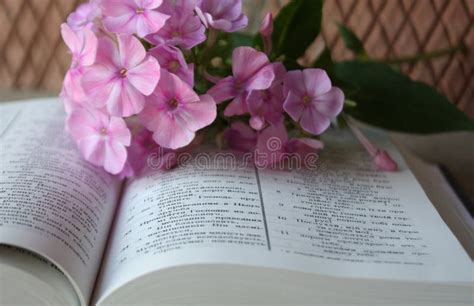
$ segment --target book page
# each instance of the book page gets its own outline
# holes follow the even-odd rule
[[[79,299],[71,283],[64,274],[64,273],[48,260],[37,254],[21,248],[0,244],[0,281],[1,291],[0,304],[5,305],[19,304],[30,305],[39,305],[39,299],[43,301],[46,299],[50,304],[59,305],[80,305]],[[14,282],[10,281],[14,278]]]
[[[217,159],[211,155],[197,154],[189,164],[167,172],[153,172],[129,182],[117,214],[117,218],[105,263],[98,295],[99,300],[128,281],[152,271],[180,265],[204,263],[223,263],[287,269],[333,276],[433,282],[472,282],[471,262],[459,243],[448,229],[393,146],[384,138],[378,143],[390,152],[400,165],[400,171],[391,173],[375,170],[370,157],[348,132],[332,132],[325,137],[326,149],[322,152],[315,170],[284,171],[262,170],[249,166],[235,165],[230,169],[227,157]]]
[[[119,193],[120,183],[115,179],[82,159],[73,142],[64,130],[64,112],[57,99],[35,101],[30,103],[22,102],[1,106],[2,120],[10,118],[8,124],[2,125],[0,144],[1,148],[0,155],[0,244],[9,244],[36,252],[47,258],[60,267],[73,283],[84,306],[88,302],[95,282]]]

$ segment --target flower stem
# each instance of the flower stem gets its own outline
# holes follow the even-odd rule
[[[391,65],[396,64],[409,63],[413,63],[419,61],[426,61],[435,58],[443,56],[452,54],[460,51],[463,52],[467,49],[463,42],[461,42],[455,46],[447,48],[436,50],[430,52],[412,55],[399,57],[397,58],[377,60],[377,61],[385,63]]]
[[[217,30],[210,28],[209,31],[207,40],[206,44],[206,48],[211,49],[214,45],[216,42],[218,33]]]

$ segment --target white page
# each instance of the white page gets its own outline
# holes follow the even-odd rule
[[[390,151],[400,166],[400,171],[394,173],[380,172],[375,170],[367,154],[348,132],[335,132],[326,137],[326,149],[321,155],[319,170],[286,172],[264,171],[253,168],[224,170],[219,163],[204,169],[202,155],[196,157],[197,163],[166,172],[150,173],[129,183],[119,208],[97,296],[99,300],[126,282],[152,271],[180,265],[202,263],[227,263],[288,269],[334,276],[432,282],[472,282],[471,262],[458,242],[441,219],[395,149],[386,141],[379,143]]]
[[[38,299],[41,297],[42,302],[46,301],[57,304],[73,306],[81,303],[71,283],[64,274],[54,265],[43,257],[24,249],[6,245],[0,245],[0,280],[1,290],[0,305],[20,304],[20,301],[26,305],[32,305],[39,304]],[[25,288],[30,288],[30,290],[25,290]],[[14,278],[14,282],[10,281]]]
[[[11,122],[3,127],[0,142],[1,149],[0,154],[0,243],[13,245],[34,251],[49,259],[62,269],[74,284],[83,305],[88,302],[93,289],[119,193],[120,183],[103,171],[85,162],[80,156],[73,142],[64,130],[64,112],[57,99],[46,99],[27,103],[23,102],[1,106],[2,118],[13,118]],[[13,111],[17,106],[17,112]]]

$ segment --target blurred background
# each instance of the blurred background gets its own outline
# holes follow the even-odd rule
[[[410,56],[419,53],[427,53],[442,49],[454,48],[462,42],[468,48],[463,52],[458,52],[434,59],[401,65],[401,70],[414,78],[433,85],[470,116],[474,118],[474,0],[326,0],[324,6],[322,34],[314,43],[302,61],[311,62],[323,49],[326,45],[330,47],[333,58],[338,60],[351,58],[351,54],[345,47],[337,31],[336,23],[341,22],[347,25],[361,38],[370,56],[374,58],[390,58]],[[70,59],[60,37],[59,26],[76,6],[82,2],[81,0],[0,0],[0,95],[4,96],[19,93],[41,92],[45,94],[57,94],[60,89],[63,76],[68,68]],[[246,12],[250,19],[249,31],[257,31],[262,15],[269,10],[277,13],[278,9],[288,1],[282,0],[244,0]]]

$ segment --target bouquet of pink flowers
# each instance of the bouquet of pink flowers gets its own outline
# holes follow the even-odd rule
[[[284,8],[274,22],[271,14],[266,15],[256,36],[237,32],[247,26],[247,18],[242,12],[241,0],[91,0],[78,7],[61,27],[61,34],[72,55],[72,63],[64,79],[61,95],[67,115],[66,129],[72,136],[85,159],[113,174],[129,176],[139,173],[146,165],[147,156],[152,152],[160,152],[163,167],[173,165],[173,153],[194,148],[202,138],[198,136],[208,130],[221,138],[230,149],[250,152],[271,150],[280,154],[304,154],[321,150],[323,145],[318,136],[325,132],[343,110],[345,99],[343,91],[333,85],[322,64],[307,68],[301,67],[297,60],[319,32],[320,21],[305,19],[304,14],[321,14],[321,1],[295,0]],[[375,159],[380,169],[393,170],[396,166],[387,154],[373,147],[359,131],[355,129],[355,133]],[[279,139],[279,148],[268,148],[270,139]],[[274,157],[271,163],[280,162]]]

